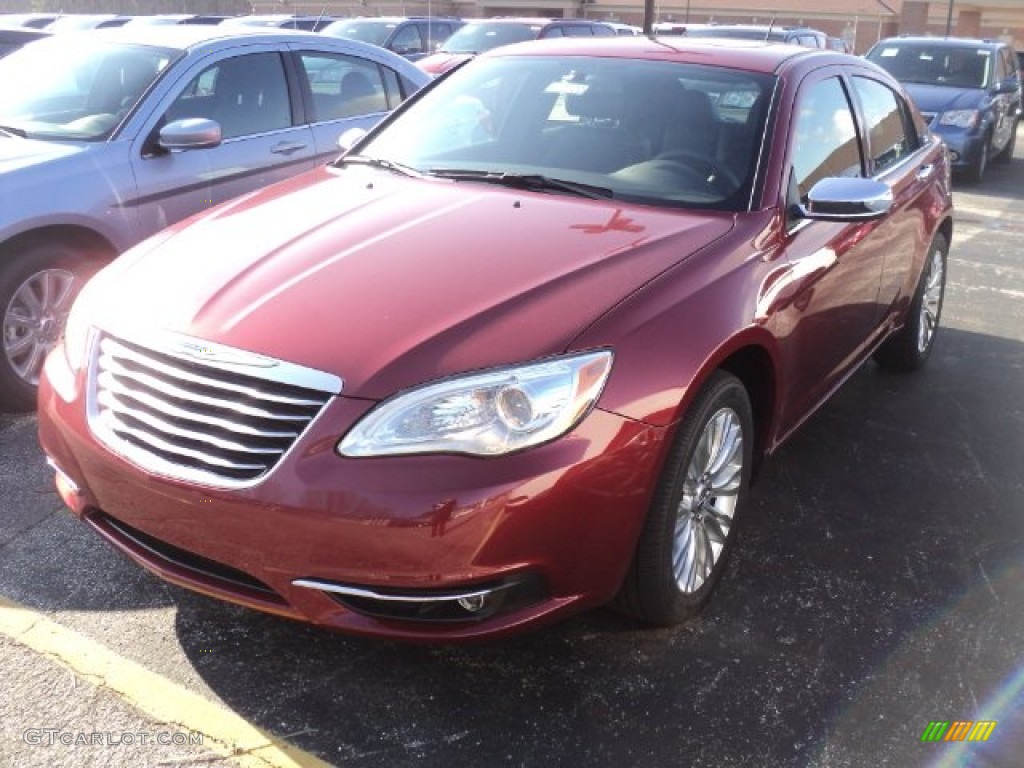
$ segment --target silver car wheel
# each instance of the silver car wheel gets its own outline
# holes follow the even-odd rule
[[[937,329],[942,302],[944,279],[944,262],[942,253],[938,248],[933,248],[927,267],[924,283],[918,327],[918,336],[917,340],[918,352],[922,353],[928,348]]]
[[[711,573],[724,548],[737,506],[739,491],[741,487],[744,457],[742,424],[736,412],[729,408],[721,408],[705,425],[686,472],[682,496],[677,508],[672,557],[673,573],[678,587],[685,593],[693,593],[699,590]]]
[[[75,294],[75,275],[71,271],[53,268],[40,271],[31,275],[16,289],[3,314],[3,345],[6,358],[16,374],[28,384],[37,385],[46,355],[60,341]]]

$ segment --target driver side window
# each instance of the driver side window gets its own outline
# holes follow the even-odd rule
[[[247,136],[290,127],[292,123],[290,102],[283,67],[278,53],[257,53],[225,59],[204,70],[187,85],[165,114],[166,122],[189,118],[206,118],[220,123],[223,139]]]
[[[787,208],[806,201],[808,193],[815,183],[826,177],[855,177],[863,175],[863,161],[852,109],[843,84],[837,76],[811,85],[799,96],[791,147],[791,167]]]

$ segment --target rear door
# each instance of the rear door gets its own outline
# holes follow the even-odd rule
[[[314,140],[317,163],[329,161],[339,154],[338,139],[347,130],[354,128],[369,129],[382,119],[386,113],[400,103],[402,96],[400,81],[396,72],[372,60],[352,54],[314,50],[299,50],[295,52],[298,73],[306,104],[306,117],[310,124]]]

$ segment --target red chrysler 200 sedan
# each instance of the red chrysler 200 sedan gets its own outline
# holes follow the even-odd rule
[[[148,239],[101,272],[75,302],[63,344],[48,357],[38,403],[40,437],[66,504],[111,544],[170,582],[247,606],[349,632],[409,639],[447,641],[505,634],[609,602],[644,622],[667,626],[699,610],[721,576],[757,466],[864,361],[908,371],[924,363],[936,340],[952,229],[949,160],[895,80],[874,65],[841,53],[754,42],[638,38],[529,42],[487,53],[429,87],[330,165],[242,198]]]

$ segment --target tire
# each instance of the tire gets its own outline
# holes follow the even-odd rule
[[[684,417],[666,461],[629,570],[613,607],[646,623],[664,626],[677,624],[697,614],[709,598],[724,569],[735,539],[736,523],[746,500],[750,482],[754,436],[752,410],[744,385],[733,375],[720,371],[712,376]]]
[[[0,374],[0,411],[15,412],[31,411],[35,408],[38,381],[46,354],[61,341],[68,313],[74,300],[84,283],[99,266],[83,259],[67,246],[53,242],[28,247],[12,257],[0,255]]]
[[[1019,121],[1015,119],[1011,130],[1009,139],[1004,149],[997,154],[993,159],[993,163],[1002,164],[1009,164],[1012,160],[1015,149],[1015,146]]]
[[[986,136],[978,153],[973,163],[966,169],[965,174],[967,180],[973,184],[978,184],[983,181],[987,171],[989,159],[991,136]]]
[[[908,310],[904,326],[885,341],[875,354],[876,361],[882,368],[899,372],[909,372],[920,368],[931,354],[938,329],[944,297],[948,244],[944,235],[936,234],[931,244],[914,297]]]

